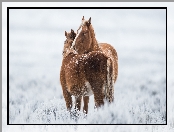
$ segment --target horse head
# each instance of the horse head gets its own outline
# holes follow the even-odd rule
[[[70,31],[69,33],[65,31],[65,35],[66,39],[64,42],[64,46],[62,55],[65,57],[71,52],[75,53],[75,51],[72,46],[72,44],[76,36],[76,32],[75,34],[74,30],[71,29],[71,33]]]
[[[73,43],[73,46],[78,53],[79,54],[83,54],[88,53],[92,51],[96,51],[100,50],[99,46],[95,37],[95,35],[93,27],[91,23],[91,17],[87,20],[84,19],[84,15],[82,18],[82,21],[80,25],[78,30],[77,31],[77,35]]]
[[[77,54],[82,54],[87,53],[91,51],[90,48],[91,50],[92,42],[93,42],[92,39],[90,28],[91,22],[91,18],[90,16],[89,20],[85,20],[83,15],[82,21],[78,30],[77,29],[77,34],[75,39],[73,43],[73,45],[74,49],[79,53]]]
[[[76,34],[72,28],[70,33],[67,33],[65,30],[65,35],[67,39],[74,40],[76,36]]]

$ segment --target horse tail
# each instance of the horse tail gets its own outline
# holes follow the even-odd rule
[[[106,100],[108,100],[109,102],[113,102],[114,98],[114,82],[113,78],[114,80],[113,75],[113,62],[111,58],[109,57],[107,60],[107,79],[106,84],[107,82],[105,89],[106,93],[105,91],[106,96],[105,94]]]

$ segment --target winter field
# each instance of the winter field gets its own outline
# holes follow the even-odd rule
[[[172,88],[174,84],[172,77],[174,64],[171,57],[168,60],[168,82],[166,76],[166,12],[164,9],[152,10],[125,10],[65,10],[61,9],[53,10],[40,10],[42,9],[18,10],[10,9],[9,14],[9,77],[9,123],[12,124],[164,124],[168,124],[167,130],[164,126],[144,126],[144,128],[137,126],[137,128],[128,126],[95,126],[85,127],[86,131],[93,131],[108,130],[113,131],[116,129],[120,131],[160,131],[172,132],[174,125],[174,116],[172,115],[174,108],[172,98],[174,91]],[[114,87],[114,91],[115,102],[110,105],[107,104],[99,110],[94,110],[94,101],[93,96],[90,97],[89,106],[89,113],[87,116],[82,113],[82,111],[78,112],[78,116],[72,116],[67,112],[59,77],[62,58],[63,43],[65,39],[64,31],[70,31],[71,28],[77,30],[84,14],[85,19],[92,18],[92,24],[96,33],[96,37],[99,42],[106,42],[111,44],[117,51],[119,68],[117,81]],[[35,131],[49,131],[54,132],[58,129],[66,131],[83,131],[85,126],[39,126],[20,126],[21,130],[16,126],[6,128],[6,122],[2,124],[5,128],[4,131],[29,131],[34,127]],[[7,118],[7,106],[6,101],[3,101],[2,111],[4,120]],[[171,110],[166,113],[166,82],[168,87],[168,101],[167,105]],[[170,44],[171,48],[168,48],[168,56],[174,56],[174,45]],[[3,99],[6,98],[6,91],[3,86]],[[172,42],[169,39],[168,43]]]

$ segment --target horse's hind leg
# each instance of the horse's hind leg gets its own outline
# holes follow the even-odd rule
[[[94,92],[94,95],[95,105],[97,108],[103,105],[104,105],[104,99],[103,101],[104,96],[102,92]]]
[[[76,109],[80,111],[81,106],[81,102],[82,96],[78,96],[80,97],[75,97],[75,108],[78,108]]]
[[[83,112],[87,114],[88,112],[88,106],[89,100],[89,96],[84,96],[83,99],[84,103]]]
[[[67,109],[70,111],[72,107],[72,98],[70,93],[65,89],[63,89],[63,93],[65,100]]]
[[[70,115],[71,119],[72,119],[76,121],[78,120],[79,116],[78,110],[79,112],[80,110],[81,104],[81,100],[82,96],[76,97],[75,95],[75,109],[72,111],[71,111]]]
[[[98,83],[97,85],[92,86],[92,88],[94,95],[95,105],[97,108],[103,105],[104,105],[104,95],[102,89],[102,83]]]

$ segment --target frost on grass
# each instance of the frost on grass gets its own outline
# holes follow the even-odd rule
[[[99,109],[95,109],[91,107],[90,110],[91,110],[88,115],[83,114],[82,110],[80,112],[74,109],[70,112],[67,111],[65,105],[64,100],[56,99],[51,99],[53,100],[45,101],[47,102],[37,104],[37,108],[35,108],[31,105],[27,105],[24,107],[19,108],[19,111],[17,112],[12,113],[13,109],[10,110],[10,115],[13,115],[14,118],[10,117],[11,123],[42,124],[150,124],[152,123],[163,124],[166,122],[161,113],[157,111],[155,112],[149,108],[144,108],[149,106],[148,105],[142,104],[143,105],[140,104],[137,106],[128,105],[124,106],[123,102],[117,101],[113,102],[115,103],[109,104],[105,103],[105,106],[104,106]],[[127,100],[122,99],[125,101]],[[126,101],[125,104],[127,104]]]
[[[85,118],[85,116],[82,112],[78,112],[75,109],[70,112],[68,111],[67,110],[64,103],[62,103],[62,101],[58,99],[54,99],[40,105],[38,109],[36,110],[35,111],[32,116],[32,123],[36,123],[49,124],[62,124],[77,123],[77,120],[81,118]]]
[[[132,77],[125,76],[125,72],[120,70],[119,77],[114,87],[114,102],[111,104],[105,104],[102,108],[98,109],[94,109],[94,96],[90,96],[89,107],[89,112],[87,116],[83,114],[82,110],[80,111],[72,110],[70,114],[66,109],[66,106],[61,87],[57,80],[54,76],[48,77],[37,77],[33,79],[29,78],[16,78],[10,75],[9,104],[9,120],[11,124],[75,124],[166,124],[166,79],[162,77],[161,78],[155,77],[149,79],[150,75],[140,78],[135,73]]]

